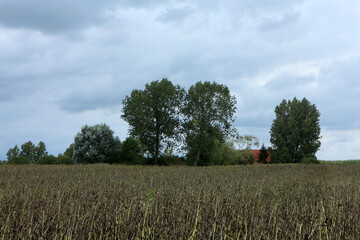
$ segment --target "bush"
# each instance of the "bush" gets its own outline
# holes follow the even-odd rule
[[[74,164],[73,160],[68,156],[66,155],[60,155],[57,157],[51,155],[49,156],[45,156],[41,158],[37,161],[37,164]]]
[[[70,157],[66,155],[61,155],[63,156],[58,156],[55,163],[58,164],[65,164],[69,165],[70,164],[74,164],[74,162],[71,157]]]
[[[28,164],[30,163],[27,157],[21,156],[17,157],[14,157],[7,161],[9,162],[6,163],[11,164]]]
[[[184,157],[174,156],[175,155],[171,156],[165,155],[166,156],[161,156],[159,159],[159,165],[163,165],[167,166],[172,165],[186,165],[185,159]]]
[[[320,161],[315,158],[317,157],[313,156],[304,156],[301,161],[302,164],[320,164]]]
[[[57,157],[56,157],[52,155],[48,155],[50,156],[45,156],[41,158],[36,162],[39,164],[56,164],[57,162]]]
[[[239,153],[241,153],[239,161],[239,164],[243,165],[254,164],[255,162],[255,160],[253,152],[250,150],[243,150]]]
[[[144,163],[144,159],[140,142],[137,138],[129,137],[125,139],[125,141],[121,143],[120,150],[120,162],[124,163],[133,164],[142,164]]]

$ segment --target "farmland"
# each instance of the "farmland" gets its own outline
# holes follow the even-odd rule
[[[125,166],[100,164],[96,165],[51,166],[29,165],[0,165],[0,238],[5,239],[134,239],[357,239],[360,234],[360,164],[340,165],[269,165],[243,166],[187,167]]]

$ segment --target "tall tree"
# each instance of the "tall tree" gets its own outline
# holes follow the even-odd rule
[[[116,153],[120,143],[119,139],[113,136],[114,132],[105,124],[96,124],[98,125],[90,126],[86,125],[82,127],[80,132],[74,137],[75,151],[74,158],[77,163],[111,163],[116,162]]]
[[[269,155],[268,150],[263,143],[262,146],[261,146],[258,158],[258,162],[266,164],[267,163],[266,159],[267,159]]]
[[[46,152],[46,147],[44,142],[40,141],[36,147],[34,149],[34,162],[36,162],[41,158],[48,155],[47,150]]]
[[[315,105],[310,103],[305,97],[300,102],[296,97],[291,101],[283,100],[275,109],[276,116],[273,122],[270,132],[271,136],[270,140],[274,149],[272,156],[272,161],[279,162],[286,162],[299,163],[303,157],[314,157],[321,144],[320,141],[320,131],[321,131],[319,122],[320,114]]]
[[[184,116],[184,122],[183,126],[186,138],[186,147],[188,151],[189,159],[192,159],[194,165],[198,165],[200,159],[202,165],[210,164],[211,152],[217,141],[224,142],[227,136],[233,131],[231,126],[234,120],[234,115],[236,108],[236,98],[230,94],[230,90],[224,85],[207,82],[197,82],[196,84],[190,87],[186,95],[182,111]]]
[[[160,81],[154,81],[149,84],[146,84],[144,90],[133,90],[130,96],[126,96],[123,102],[122,117],[130,126],[129,132],[131,136],[139,139],[146,152],[152,157],[155,164],[158,164],[158,159],[162,149],[170,143],[179,135],[178,133],[180,122],[179,110],[183,99],[184,91],[179,85],[174,85],[168,80],[165,78]]]
[[[18,146],[16,145],[15,144],[14,148],[10,148],[7,153],[7,159],[8,161],[12,159],[20,156],[20,150]]]
[[[30,163],[34,163],[35,161],[35,145],[30,141],[27,142],[21,145],[21,150],[20,155],[26,158],[27,158]]]
[[[73,143],[71,143],[68,148],[67,148],[63,154],[65,156],[67,156],[71,158],[72,159],[73,159],[75,150],[75,144]]]

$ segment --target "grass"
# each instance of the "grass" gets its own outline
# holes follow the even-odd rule
[[[357,239],[360,234],[360,187],[360,164],[353,165],[271,165],[208,167],[162,167],[91,165],[59,166],[41,166],[37,165],[21,166],[0,165],[0,239],[234,239]]]
[[[333,161],[319,160],[321,164],[356,164],[360,163],[360,160],[339,160]]]

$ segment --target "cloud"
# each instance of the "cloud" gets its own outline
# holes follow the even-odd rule
[[[356,111],[359,104],[360,34],[357,27],[360,23],[360,3],[355,0],[348,0],[344,2],[319,0],[312,1],[288,0],[272,1],[266,0],[256,1],[212,0],[186,1],[141,0],[71,1],[67,0],[55,2],[29,0],[24,2],[0,0],[0,75],[1,139],[12,139],[0,145],[0,159],[13,144],[20,144],[34,136],[34,141],[46,140],[60,147],[50,150],[61,153],[84,123],[110,122],[112,128],[119,128],[118,132],[126,132],[127,125],[120,120],[121,100],[134,89],[143,89],[146,83],[166,77],[175,83],[187,87],[198,81],[214,81],[227,85],[238,98],[236,126],[246,133],[258,135],[260,142],[269,143],[269,131],[274,115],[274,109],[283,99],[306,98],[316,105],[321,113],[321,126],[328,131],[349,131],[360,128],[360,115]],[[350,137],[346,142],[347,146],[352,145]],[[333,155],[341,151],[334,149]]]
[[[1,0],[0,3],[0,22],[1,24],[10,28],[31,29],[53,34],[56,33],[70,31],[83,28],[95,24],[99,24],[99,22],[105,21],[103,12],[109,5],[110,1],[101,1],[101,2],[93,0],[87,1],[73,1],[67,0],[59,1],[33,0],[23,1],[25,2]]]
[[[171,8],[167,9],[164,13],[159,16],[158,19],[164,22],[181,22],[188,17],[192,15],[195,11],[195,10],[188,6],[184,6],[184,7],[175,8]]]
[[[318,154],[318,158],[322,160],[347,160],[360,159],[360,152],[358,147],[360,143],[360,129],[357,128],[349,130],[330,130],[326,128],[322,128],[322,138],[321,140],[322,144],[320,150]]]

